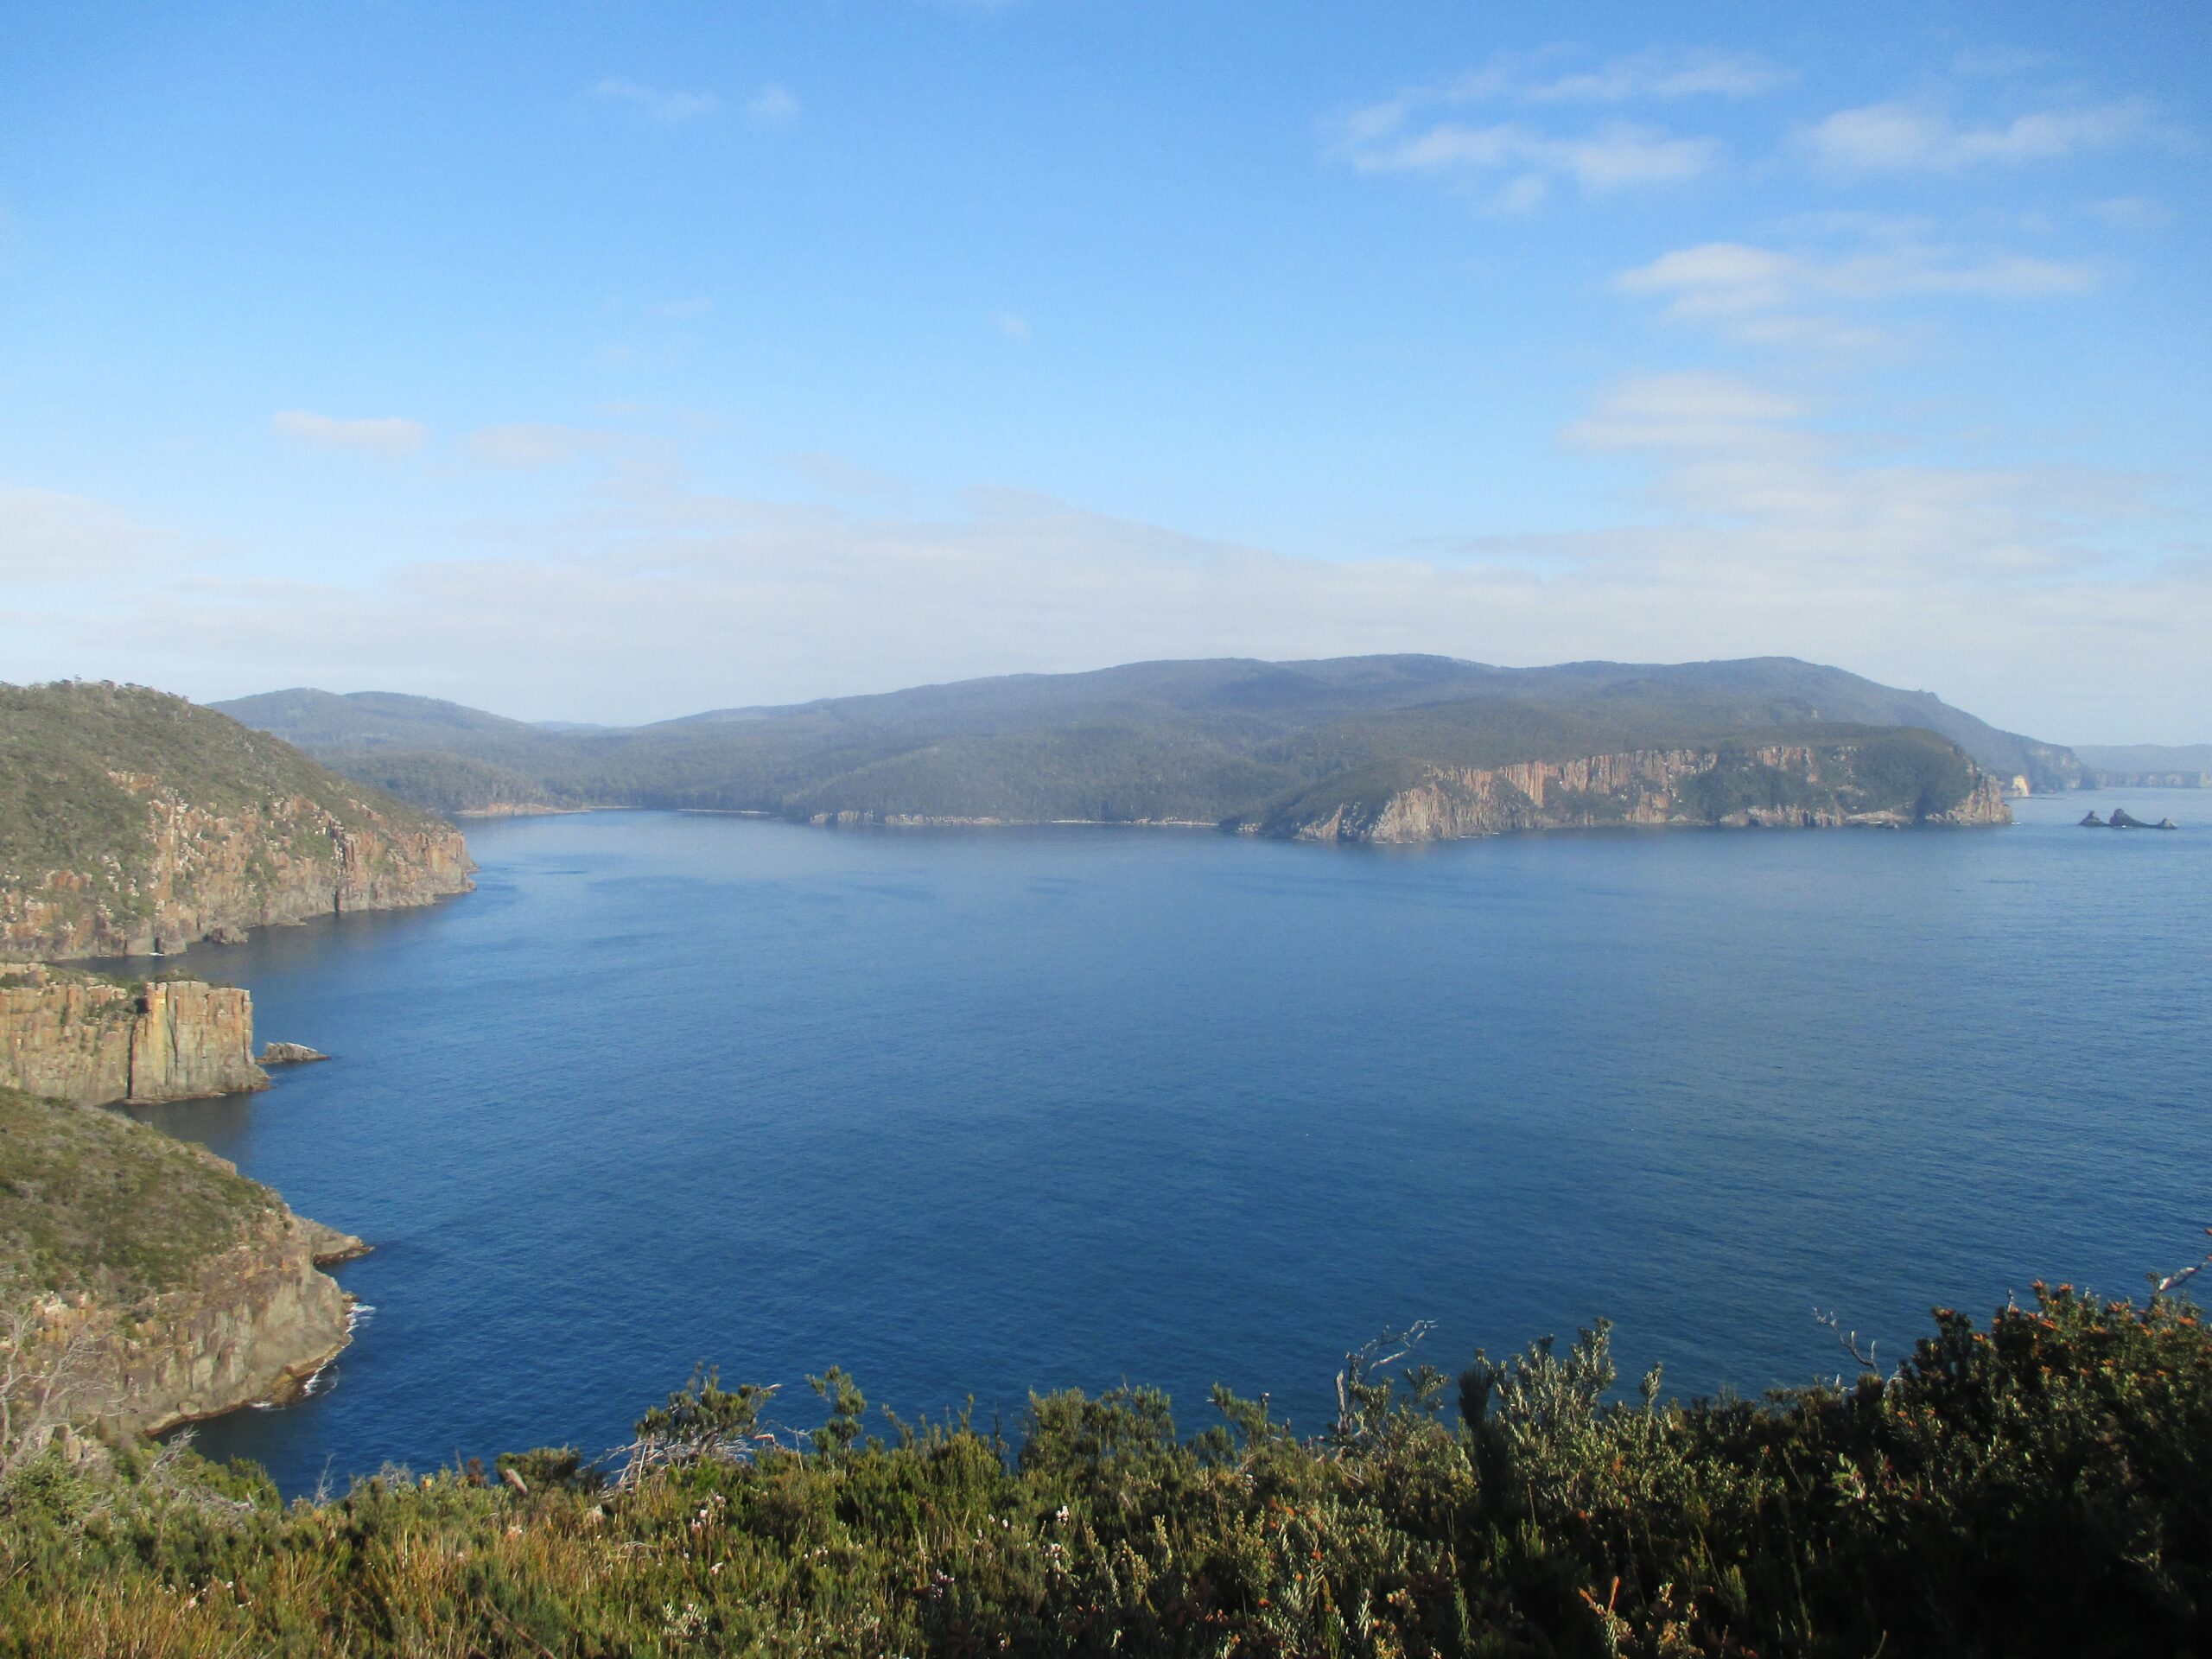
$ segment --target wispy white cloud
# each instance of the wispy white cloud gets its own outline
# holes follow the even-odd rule
[[[1771,449],[1783,424],[1805,413],[1800,400],[1730,375],[1688,372],[1632,378],[1608,388],[1589,416],[1570,426],[1562,435],[1571,446],[1602,451],[1653,451]]]
[[[402,456],[421,450],[428,438],[428,428],[419,421],[400,417],[340,418],[301,410],[289,410],[277,412],[271,419],[271,429],[282,435],[318,448],[350,451],[390,457]]]
[[[1497,53],[1483,65],[1440,86],[1417,89],[1400,96],[1416,102],[1477,103],[1484,102],[1623,104],[1636,101],[1672,102],[1696,97],[1752,98],[1774,90],[1795,79],[1794,73],[1755,54],[1726,52],[1710,48],[1657,48],[1568,67],[1579,54],[1567,47],[1554,46],[1532,51]]]
[[[2097,615],[2142,574],[2108,543],[2152,512],[2145,478],[2116,472],[2065,467],[1948,467],[1866,457],[1869,445],[1818,431],[1802,402],[1726,376],[1678,375],[1627,380],[1610,390],[1591,417],[1569,430],[1568,442],[1595,450],[1643,456],[1656,463],[1646,499],[1680,524],[1698,527],[1675,553],[1653,556],[1652,574],[1688,577],[1679,552],[1694,544],[1706,580],[1722,588],[1794,587],[1808,600],[1822,592],[1871,611],[1893,612],[1929,594],[1963,606],[1979,592],[1995,616],[2022,617],[2062,588],[2087,616]],[[2160,576],[2194,613],[2212,614],[2212,575],[2198,563],[2170,567]]]
[[[1700,49],[1654,49],[1611,59],[1592,68],[1567,72],[1548,77],[1531,75],[1500,91],[1535,103],[1567,101],[1617,104],[1638,99],[1674,100],[1706,95],[1739,99],[1764,95],[1795,79],[1791,73],[1756,54]]]
[[[772,82],[764,85],[747,99],[745,107],[747,118],[758,125],[772,127],[787,126],[796,121],[801,111],[801,100],[794,92],[782,85]]]
[[[1787,72],[1754,55],[1703,50],[1655,50],[1611,59],[1586,67],[1562,67],[1569,54],[1554,48],[1532,54],[1503,54],[1448,83],[1408,88],[1386,99],[1344,112],[1330,126],[1335,149],[1362,173],[1425,175],[1483,188],[1493,212],[1524,212],[1543,203],[1556,181],[1571,181],[1587,195],[1683,182],[1709,171],[1723,155],[1718,138],[1679,133],[1618,116],[1582,131],[1561,131],[1538,123],[1542,111],[1564,106],[1670,104],[1700,96],[1742,99],[1764,92],[1790,79]],[[1495,108],[1471,119],[1474,105],[1516,105],[1527,113],[1515,117]]]
[[[2175,216],[2172,210],[2158,201],[2140,196],[2131,195],[2098,200],[2087,205],[2085,212],[2110,228],[2135,231],[2159,230],[2172,223]]]
[[[1708,243],[1673,251],[1613,278],[1618,292],[1662,299],[1666,320],[1707,325],[1738,341],[1840,357],[1890,353],[1900,341],[1878,313],[1886,303],[1916,299],[2034,300],[2084,293],[2098,285],[2103,272],[2094,262],[2044,259],[2010,253],[1970,254],[1907,237],[1883,236],[1846,253],[1810,252],[1732,242]]]
[[[467,444],[471,458],[487,465],[520,470],[534,470],[570,464],[607,446],[607,435],[562,424],[531,423],[486,427],[471,434]]]
[[[1681,182],[1707,171],[1720,153],[1716,139],[1676,137],[1648,127],[1616,123],[1573,137],[1552,138],[1516,123],[1477,126],[1442,121],[1417,131],[1395,132],[1358,142],[1349,151],[1354,166],[1364,174],[1412,173],[1464,180],[1510,173],[1517,175],[1495,205],[1503,207],[1530,207],[1543,199],[1549,179],[1569,178],[1588,194],[1599,194],[1625,188]]]
[[[100,581],[143,567],[149,553],[166,541],[173,541],[113,506],[78,495],[35,488],[0,486],[0,582],[15,586],[41,586]]]
[[[700,119],[715,113],[720,102],[713,93],[658,88],[620,78],[607,78],[591,87],[589,95],[595,100],[625,106],[660,124],[677,124]]]
[[[1615,278],[1622,292],[1664,296],[1676,317],[1732,316],[1814,301],[1842,300],[1872,302],[1907,296],[1955,296],[1986,298],[2029,298],[2082,293],[2097,285],[2101,271],[2093,263],[2055,261],[2008,253],[1967,258],[1943,248],[1916,244],[1826,257],[1725,241],[1675,250]]]
[[[1805,130],[1802,140],[1817,162],[1829,169],[1848,173],[1960,172],[1976,166],[2060,159],[2081,151],[2111,147],[2142,136],[2149,128],[2151,111],[2145,101],[2134,100],[2024,113],[2001,125],[1962,126],[1938,110],[1901,102],[1880,103],[1836,111]]]
[[[992,321],[996,328],[1007,338],[1018,343],[1027,344],[1032,337],[1032,327],[1027,317],[1011,311],[1002,311],[995,315]]]

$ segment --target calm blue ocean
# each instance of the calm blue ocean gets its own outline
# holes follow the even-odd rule
[[[430,910],[274,930],[189,963],[254,990],[260,1033],[333,1052],[262,1095],[148,1111],[377,1249],[339,1276],[374,1312],[311,1398],[202,1426],[204,1450],[258,1458],[293,1491],[331,1477],[555,1442],[603,1449],[703,1358],[734,1380],[781,1382],[785,1421],[819,1420],[802,1375],[837,1362],[902,1414],[976,1402],[1014,1427],[1030,1389],[1157,1382],[1195,1429],[1217,1379],[1319,1428],[1339,1356],[1382,1326],[1433,1318],[1440,1366],[1611,1316],[1625,1372],[1661,1358],[1675,1390],[1756,1389],[1838,1370],[1817,1305],[1901,1353],[1939,1302],[1982,1312],[2040,1276],[2125,1293],[2196,1255],[2212,1200],[2212,796],[2136,791],[2023,803],[2017,828],[1999,831],[1548,835],[1402,850],[1319,849],[1156,830],[836,833],[734,817],[615,813],[474,826],[480,891]],[[2073,821],[2115,803],[2184,823],[2178,835],[2089,833]]]

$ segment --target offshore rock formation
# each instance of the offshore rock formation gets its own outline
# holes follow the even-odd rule
[[[85,1104],[181,1099],[266,1088],[268,1076],[253,1060],[251,1003],[248,991],[181,978],[129,984],[71,970],[35,966],[0,976],[0,1086]]]
[[[2178,828],[2171,818],[2164,818],[2154,823],[2136,818],[2123,808],[2114,807],[2109,820],[2101,820],[2093,810],[2081,822],[2079,827],[2101,827],[2120,830],[2147,829],[2171,830]]]
[[[1871,778],[1866,746],[1783,743],[1745,747],[1643,750],[1561,761],[1529,761],[1488,768],[1421,767],[1411,779],[1331,801],[1300,800],[1239,830],[1313,841],[1407,842],[1484,836],[1516,830],[1609,825],[1712,825],[1806,828],[1851,825],[2000,824],[2012,821],[1999,782],[1950,749],[1932,779]]]
[[[0,691],[0,961],[171,953],[202,938],[236,942],[247,928],[345,912],[418,906],[469,888],[472,867],[461,836],[448,824],[337,776],[280,741],[183,700],[141,688],[69,683]]]
[[[47,1364],[67,1357],[73,1383],[73,1417],[149,1432],[295,1391],[349,1340],[351,1300],[319,1267],[363,1252],[362,1241],[294,1215],[270,1190],[240,1176],[226,1160],[117,1114],[0,1090],[0,1277],[9,1305],[29,1312],[35,1339],[17,1361]]]

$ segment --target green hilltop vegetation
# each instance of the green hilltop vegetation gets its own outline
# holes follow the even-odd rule
[[[418,816],[395,801],[369,797],[289,744],[168,694],[103,682],[60,682],[35,686],[0,685],[0,868],[12,869],[40,861],[62,866],[88,846],[128,862],[143,836],[143,800],[110,776],[117,772],[157,777],[207,810],[228,813],[253,810],[272,798],[303,797],[348,827],[366,825],[371,806],[411,820]]]
[[[1907,727],[1935,733],[1992,772],[2052,789],[2080,781],[2080,767],[2069,751],[1999,731],[1925,693],[1898,691],[1841,671],[1782,658],[1662,666],[1592,663],[1513,671],[1440,658],[1398,656],[1276,664],[1236,659],[1147,663],[1084,674],[1009,677],[774,708],[726,709],[630,729],[553,730],[423,697],[293,690],[215,705],[404,798],[451,813],[516,804],[736,809],[786,815],[1269,823],[1293,804],[1348,799],[1433,766],[1483,766],[1676,747],[1741,747],[1790,734],[1832,742],[1854,728]]]
[[[111,884],[118,907],[137,903],[130,889],[149,874],[156,850],[149,834],[147,797],[116,778],[118,773],[158,779],[162,788],[208,813],[229,816],[260,812],[273,803],[302,799],[347,830],[430,825],[420,810],[330,771],[287,742],[173,696],[136,686],[74,681],[29,686],[0,685],[0,888],[35,885],[49,869],[86,872]],[[286,836],[283,850],[301,859],[329,859],[327,836]]]
[[[1373,1346],[1347,1362],[1337,1419],[1310,1437],[1218,1388],[1204,1430],[1182,1433],[1164,1395],[1141,1388],[1034,1396],[1014,1441],[961,1418],[916,1424],[872,1414],[855,1381],[835,1368],[810,1381],[827,1409],[813,1430],[778,1428],[778,1395],[701,1376],[639,1419],[636,1444],[600,1463],[555,1447],[422,1475],[391,1467],[340,1496],[284,1503],[256,1470],[133,1444],[105,1456],[20,1451],[0,1480],[0,1656],[465,1656],[545,1659],[702,1654],[805,1656],[2162,1656],[2204,1651],[2212,1592],[2212,1339],[2193,1304],[2164,1294],[2138,1305],[2041,1287],[1981,1325],[1949,1311],[1896,1370],[1744,1401],[1667,1402],[1656,1372],[1622,1399],[1601,1323],[1561,1354],[1548,1340],[1498,1361],[1478,1354],[1456,1380]]]
[[[364,782],[342,777],[284,741],[188,700],[143,687],[73,681],[23,687],[0,685],[0,957],[45,960],[180,950],[194,939],[332,912],[424,903],[468,887],[466,847],[449,824]]]
[[[277,1207],[276,1195],[182,1141],[105,1109],[41,1100],[10,1089],[0,1089],[0,1304],[13,1302],[22,1291],[72,1299],[88,1294],[118,1306],[189,1283],[201,1262],[236,1243],[250,1225]]]

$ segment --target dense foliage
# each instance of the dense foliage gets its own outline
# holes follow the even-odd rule
[[[1436,658],[1393,657],[1285,664],[1232,661],[1147,664],[1083,675],[1015,677],[774,709],[727,711],[624,731],[549,730],[423,698],[292,690],[222,705],[366,781],[442,811],[468,810],[503,803],[739,810],[791,815],[1274,823],[1387,796],[1432,767],[1482,767],[1649,749],[1757,744],[1794,732],[1825,746],[1873,728],[1924,728],[1961,769],[1955,742],[2006,778],[2024,771],[2048,784],[2070,775],[2071,756],[1994,729],[1934,699],[1789,659],[1658,666],[1590,664],[1512,671]],[[1864,792],[1875,808],[1911,810],[1919,781],[1867,776]]]
[[[2174,1654],[2203,1649],[2212,1580],[2212,1344],[2194,1306],[2166,1297],[2138,1306],[2038,1287],[2033,1306],[2001,1308],[1985,1328],[1948,1311],[1896,1375],[1748,1402],[1668,1403],[1653,1375],[1634,1399],[1618,1401],[1602,1325],[1560,1355],[1547,1342],[1498,1362],[1480,1356],[1459,1379],[1454,1421],[1440,1373],[1347,1368],[1340,1417],[1317,1440],[1296,1439],[1259,1403],[1216,1391],[1219,1425],[1180,1440],[1164,1396],[1142,1389],[1036,1398],[1018,1450],[960,1421],[864,1431],[866,1401],[842,1371],[811,1379],[830,1414],[810,1436],[769,1434],[773,1392],[699,1378],[645,1418],[627,1462],[602,1471],[560,1450],[416,1478],[392,1470],[337,1498],[284,1507],[251,1471],[132,1451],[106,1474],[50,1458],[0,1492],[0,1655],[675,1655],[678,1654],[1654,1655]]]

